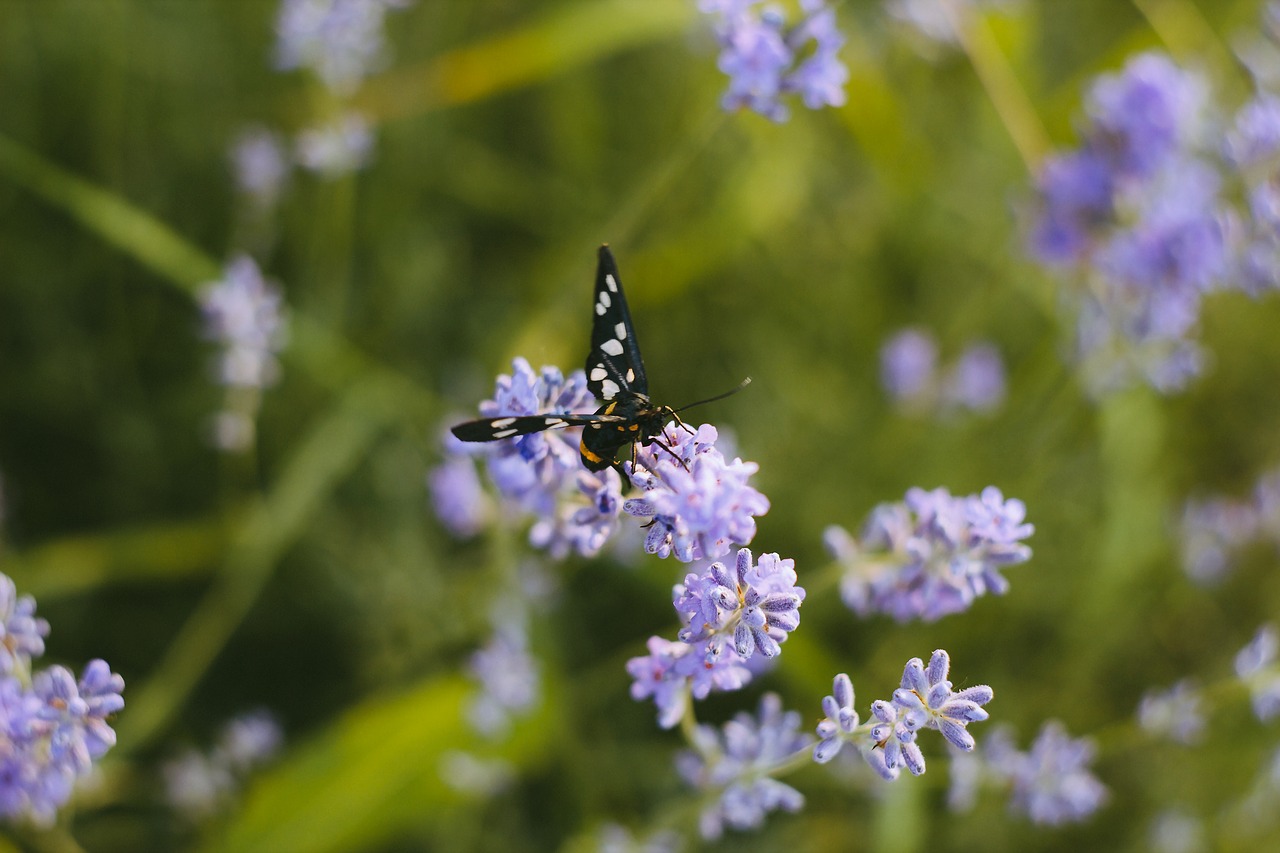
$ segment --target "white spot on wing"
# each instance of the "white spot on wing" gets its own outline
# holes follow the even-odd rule
[[[599,303],[595,307],[595,312],[598,316],[602,316],[606,310],[606,305]]]
[[[600,349],[606,354],[612,356],[616,356],[621,355],[623,348],[621,342],[615,339],[611,339],[606,341],[600,345]]]
[[[634,369],[628,368],[625,379],[629,383],[634,382],[635,378]]]
[[[489,425],[495,429],[499,429],[510,426],[517,418],[511,417],[494,420]]]
[[[494,433],[493,436],[495,439],[499,439],[508,437],[515,434],[518,431],[515,429],[506,429]]]
[[[598,365],[593,368],[589,376],[591,381],[600,381],[606,378],[609,375],[603,365]]]
[[[560,418],[549,417],[544,421],[547,428],[554,429],[564,428],[570,425],[567,422]]]
[[[615,326],[615,331],[616,337],[620,340],[625,340],[627,336],[627,330],[624,323],[617,323]]]
[[[606,275],[605,280],[607,286],[609,291],[616,292],[618,290],[616,281],[612,275]]]
[[[611,304],[611,298],[608,292],[602,291],[599,295],[599,304],[605,308],[608,308]]]
[[[610,399],[616,395],[620,389],[618,385],[610,379],[605,379],[600,388],[605,399]]]

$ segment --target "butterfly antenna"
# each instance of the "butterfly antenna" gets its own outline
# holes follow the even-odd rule
[[[672,410],[673,413],[683,411],[689,408],[723,399],[739,392],[749,385],[752,381],[750,377],[746,377],[737,386],[730,390],[710,398],[691,403]]]

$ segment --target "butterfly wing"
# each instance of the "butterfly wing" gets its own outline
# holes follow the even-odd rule
[[[607,245],[602,245],[599,250],[599,260],[594,293],[591,347],[585,363],[589,390],[599,399],[609,401],[624,390],[648,396],[647,379],[630,315],[614,259]]]
[[[532,416],[511,416],[473,420],[451,427],[451,433],[460,440],[471,442],[487,442],[549,430],[593,424],[604,424],[625,422],[624,418],[616,416],[591,414],[566,414],[562,415],[548,414]]]

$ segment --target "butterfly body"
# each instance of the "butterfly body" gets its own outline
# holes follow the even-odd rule
[[[625,446],[652,442],[663,430],[668,420],[675,416],[674,410],[665,406],[654,406],[646,395],[629,391],[622,391],[597,411],[596,415],[608,419],[589,423],[583,431],[579,449],[583,464],[588,470],[599,471],[614,464],[617,451]]]

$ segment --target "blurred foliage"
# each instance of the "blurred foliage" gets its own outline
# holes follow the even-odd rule
[[[1039,0],[985,23],[973,62],[957,51],[925,63],[871,0],[839,6],[851,79],[844,109],[796,113],[786,125],[720,112],[714,42],[690,0],[420,1],[387,19],[393,62],[354,96],[377,128],[371,168],[331,182],[297,172],[272,222],[253,222],[235,196],[226,153],[236,133],[253,122],[292,133],[333,108],[314,80],[271,69],[275,3],[201,0],[4,0],[0,7],[0,457],[7,511],[0,568],[40,601],[53,661],[105,657],[129,684],[104,782],[56,832],[16,831],[21,844],[52,850],[74,838],[87,849],[551,849],[579,844],[606,819],[637,827],[690,818],[671,760],[680,739],[656,728],[652,704],[632,702],[623,665],[651,634],[674,635],[669,590],[686,566],[645,557],[626,567],[606,557],[557,565],[561,596],[534,627],[544,677],[542,710],[499,746],[486,745],[463,723],[465,659],[487,637],[487,604],[510,579],[517,540],[452,541],[428,512],[422,476],[438,459],[441,426],[472,411],[515,355],[572,370],[581,363],[595,245],[609,241],[620,260],[656,399],[676,403],[711,395],[750,374],[752,387],[702,414],[733,434],[772,504],[752,548],[794,557],[810,597],[780,666],[744,694],[718,695],[699,708],[700,719],[722,721],[770,688],[813,723],[834,672],[850,672],[863,705],[892,691],[906,658],[948,648],[956,684],[991,683],[993,719],[1015,723],[1023,745],[1047,717],[1098,737],[1112,804],[1079,828],[1036,829],[987,799],[969,816],[945,812],[946,760],[935,741],[926,777],[854,787],[815,766],[788,780],[807,793],[808,808],[708,847],[717,850],[1052,850],[1144,848],[1150,816],[1173,803],[1210,818],[1242,796],[1276,742],[1231,693],[1205,747],[1153,746],[1131,723],[1141,693],[1191,674],[1207,684],[1229,676],[1231,657],[1280,606],[1275,553],[1251,553],[1225,585],[1206,592],[1180,572],[1173,521],[1189,493],[1244,493],[1259,472],[1280,461],[1280,301],[1216,297],[1204,322],[1214,370],[1177,399],[1137,391],[1094,405],[1081,391],[1065,357],[1072,336],[1049,277],[1023,259],[1017,218],[1037,145],[1070,145],[1086,80],[1148,46],[1205,62],[1223,86],[1244,87],[1225,44],[1257,15],[1252,0]],[[820,539],[826,524],[856,525],[871,507],[917,485],[971,492],[991,483],[1028,503],[1034,560],[1010,572],[1012,592],[929,626],[856,619],[840,604]],[[284,285],[295,318],[281,385],[266,393],[255,454],[220,456],[206,440],[219,399],[192,292],[243,249]],[[245,794],[242,811],[198,837],[164,807],[157,766],[181,744],[204,743],[229,715],[269,706],[286,725],[288,753]],[[979,336],[997,342],[1011,368],[1009,401],[994,415],[925,420],[897,413],[877,385],[879,345],[906,324],[934,330],[948,359]],[[441,783],[441,760],[458,748],[511,763],[515,781],[494,795],[464,794]],[[1032,104],[1021,136],[1003,111]]]

